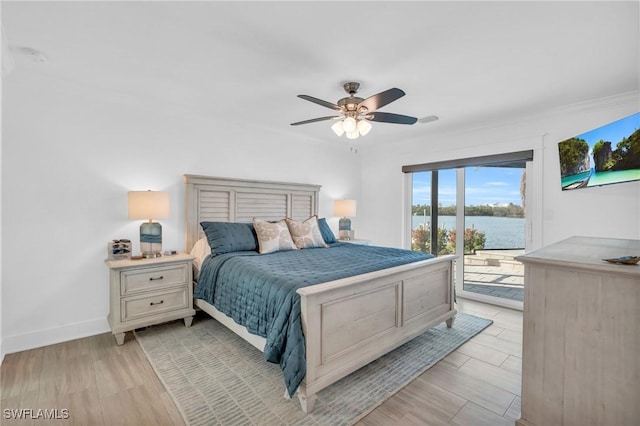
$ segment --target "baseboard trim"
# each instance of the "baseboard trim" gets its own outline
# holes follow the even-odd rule
[[[101,318],[49,328],[32,332],[8,336],[4,336],[2,343],[2,359],[4,359],[4,355],[59,343],[104,333],[111,330],[105,317]]]

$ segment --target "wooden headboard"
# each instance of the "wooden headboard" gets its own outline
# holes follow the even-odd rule
[[[254,217],[266,220],[278,220],[288,217],[295,220],[304,220],[310,216],[318,214],[318,196],[321,185],[249,180],[191,175],[184,176],[186,186],[185,190],[186,208],[185,212],[186,246],[186,251],[189,252],[197,240],[204,235],[199,222],[206,221],[233,222],[252,222]]]

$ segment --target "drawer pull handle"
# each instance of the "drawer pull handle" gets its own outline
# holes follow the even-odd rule
[[[158,276],[160,277],[151,277],[150,276],[149,281],[160,280],[164,279],[164,277],[162,276]]]
[[[152,306],[159,305],[164,303],[164,300],[159,301],[161,302],[150,302],[150,306]]]

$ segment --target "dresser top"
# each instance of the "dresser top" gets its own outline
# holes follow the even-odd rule
[[[542,263],[588,269],[593,269],[636,275],[640,278],[640,264],[630,265],[613,264],[602,260],[626,256],[640,256],[640,240],[605,238],[574,236],[520,256],[516,259],[524,263]]]

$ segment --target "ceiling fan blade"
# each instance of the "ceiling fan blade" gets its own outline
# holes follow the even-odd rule
[[[290,124],[293,126],[312,123],[322,121],[341,118],[341,116],[325,116],[327,117],[323,117],[311,119],[293,123]]]
[[[368,114],[367,114],[366,118],[371,121],[392,123],[397,124],[406,124],[411,125],[417,122],[417,118],[409,116],[390,113],[382,112],[373,112]]]
[[[341,110],[340,106],[336,105],[336,104],[319,99],[311,96],[305,95],[298,95],[299,98],[309,101],[328,108],[333,109],[337,111],[341,111]]]
[[[358,107],[366,107],[368,111],[374,111],[400,98],[405,95],[405,92],[397,88],[393,88],[388,90],[384,91],[370,97],[359,103]]]

